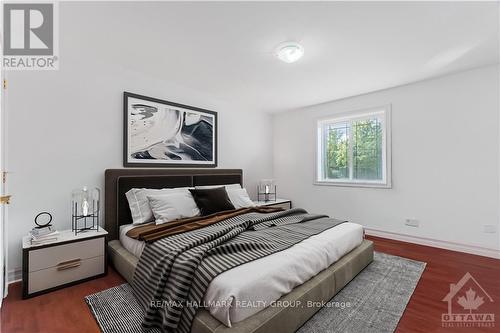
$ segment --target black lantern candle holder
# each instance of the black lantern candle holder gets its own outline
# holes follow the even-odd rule
[[[87,231],[99,231],[100,196],[100,192],[98,188],[88,189],[86,186],[81,189],[77,189],[72,192],[72,231],[76,234]]]
[[[257,200],[267,202],[272,201],[276,201],[277,199],[277,190],[273,180],[271,179],[265,179],[261,180],[258,186],[257,193]]]

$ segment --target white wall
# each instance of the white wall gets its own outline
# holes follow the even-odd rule
[[[8,270],[13,271],[21,267],[21,237],[32,228],[34,215],[43,210],[52,211],[57,229],[70,228],[70,190],[86,185],[103,187],[103,173],[106,168],[122,168],[122,91],[128,91],[213,110],[219,111],[219,168],[243,168],[247,187],[253,192],[258,179],[270,177],[273,172],[273,141],[274,145],[274,174],[278,183],[280,196],[292,198],[295,205],[358,222],[373,228],[491,248],[498,248],[498,235],[482,233],[482,224],[498,224],[499,151],[498,82],[494,67],[477,70],[277,115],[273,117],[220,99],[187,86],[180,86],[165,76],[129,70],[140,67],[141,56],[148,48],[139,48],[131,55],[118,47],[127,43],[131,35],[112,28],[117,20],[97,20],[88,25],[88,15],[81,15],[79,6],[60,5],[60,70],[47,72],[8,72],[9,87],[6,94],[6,109],[8,118],[7,149],[8,190],[13,196],[7,223],[8,235]],[[390,103],[393,107],[393,189],[389,190],[312,186],[315,118],[332,113],[359,109]],[[402,225],[405,217],[415,217],[421,221],[420,229],[411,229]],[[162,64],[183,59],[171,59],[165,54],[147,58]],[[127,57],[135,66],[119,66],[112,58]],[[94,38],[106,31],[105,37]]]
[[[8,268],[11,272],[21,267],[21,238],[34,226],[33,218],[40,211],[53,212],[55,228],[60,229],[71,229],[70,210],[70,190],[85,185],[103,187],[105,168],[122,168],[123,90],[217,111],[219,118],[218,141],[219,168],[242,168],[244,172],[244,181],[252,195],[259,179],[272,177],[271,115],[247,109],[241,105],[233,105],[187,87],[177,86],[167,78],[161,79],[115,66],[112,62],[102,62],[98,54],[100,47],[81,49],[72,39],[82,31],[71,24],[72,18],[62,14],[60,70],[47,72],[10,72],[8,76],[9,84],[6,109],[8,113],[7,168],[10,172],[8,186],[13,199],[9,207],[8,230]]]
[[[499,99],[498,66],[490,66],[448,76],[275,115],[273,121],[274,151],[274,173],[281,196],[291,198],[295,206],[300,206],[314,212],[324,212],[332,216],[356,222],[373,229],[415,237],[426,243],[438,240],[436,244],[456,248],[462,248],[489,255],[497,255],[500,248],[498,234],[483,233],[483,225],[495,225],[498,231],[499,211]],[[316,119],[328,115],[379,106],[392,104],[392,189],[353,188],[313,185]],[[404,220],[409,217],[419,219],[420,228],[404,226]]]

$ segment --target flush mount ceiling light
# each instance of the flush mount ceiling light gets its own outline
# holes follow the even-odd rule
[[[276,49],[276,56],[281,60],[287,63],[291,63],[295,62],[301,58],[303,56],[304,52],[304,48],[299,44],[295,42],[287,42],[280,44]]]

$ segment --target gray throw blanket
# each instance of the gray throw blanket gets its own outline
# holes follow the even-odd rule
[[[259,213],[250,213],[237,216],[200,229],[171,236],[146,244],[136,269],[132,286],[135,295],[146,311],[143,326],[146,330],[155,327],[164,332],[174,332],[189,333],[197,310],[202,304],[203,298],[210,283],[217,275],[237,266],[286,249],[303,240],[344,222],[321,215],[313,215],[300,208],[290,210],[267,214]]]

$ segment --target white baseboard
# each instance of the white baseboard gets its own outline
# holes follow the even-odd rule
[[[12,269],[8,271],[8,284],[15,283],[13,282],[18,282],[22,280],[22,272],[21,268],[16,268],[18,269]]]
[[[472,245],[452,242],[428,238],[397,233],[365,227],[365,234],[385,238],[428,246],[466,253],[500,259],[500,250]]]

